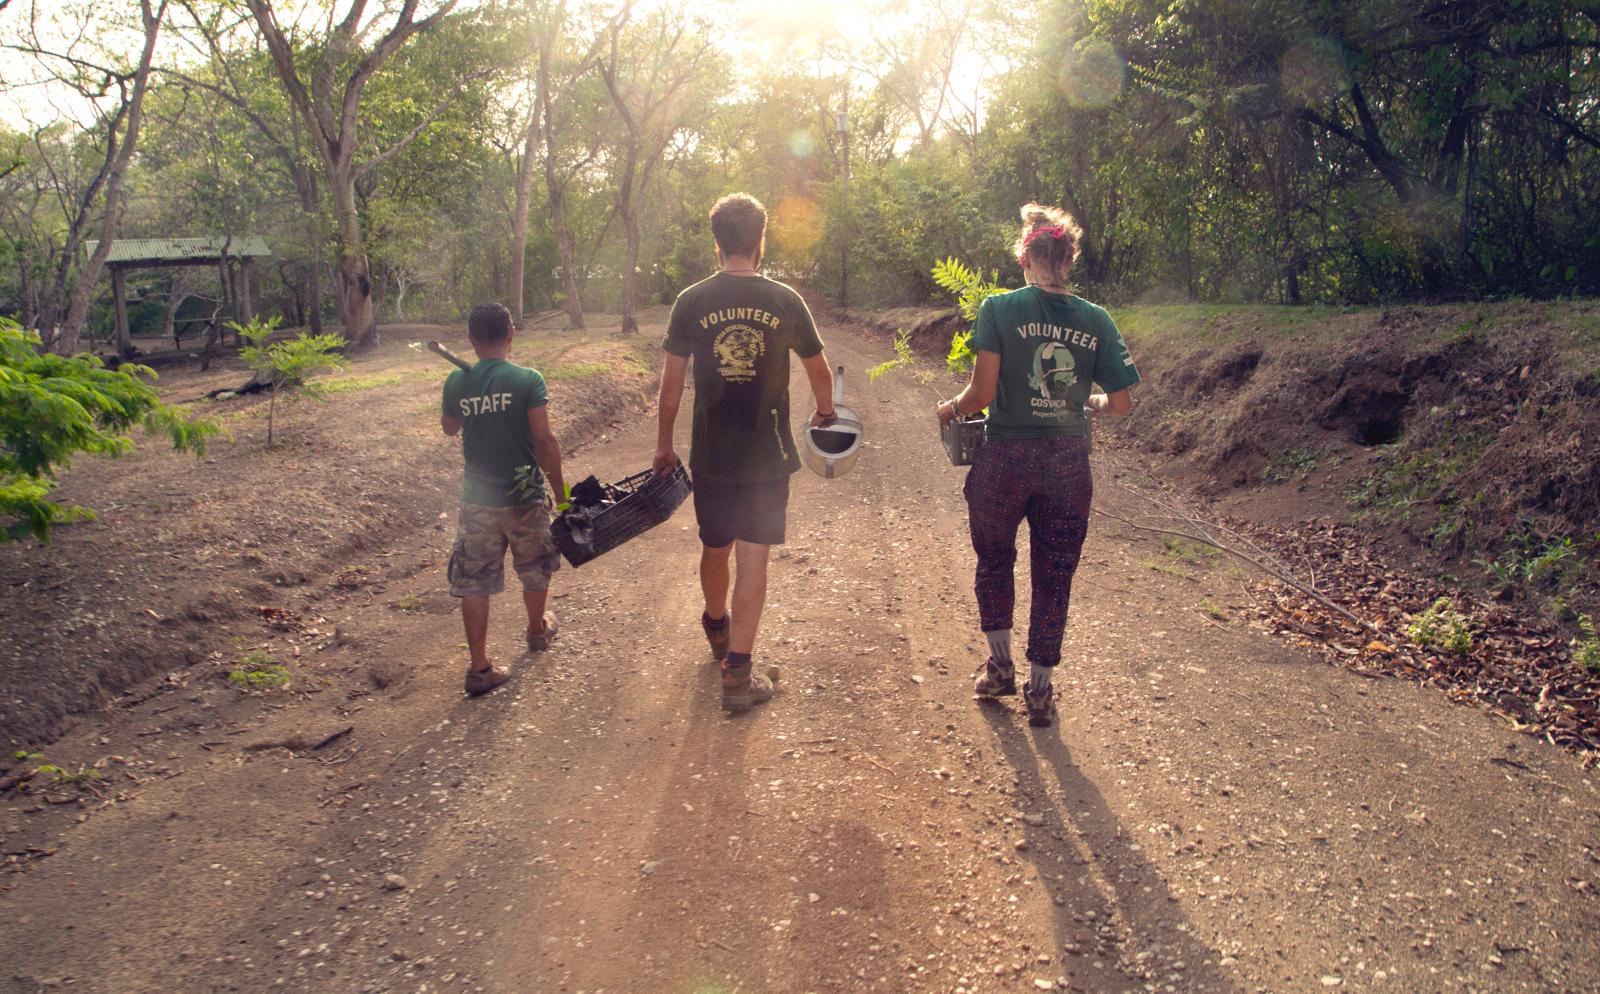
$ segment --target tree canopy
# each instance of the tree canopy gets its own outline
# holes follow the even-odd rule
[[[1007,238],[1018,204],[1035,199],[1068,207],[1087,231],[1076,282],[1100,298],[1344,303],[1600,293],[1600,15],[1587,0],[1405,3],[1394,0],[1086,0],[1019,10],[981,0],[884,0],[861,6],[736,7],[705,0],[509,0],[461,5],[450,0],[181,0],[100,5],[17,0],[0,11],[7,113],[0,120],[0,310],[53,340],[83,282],[87,327],[102,335],[111,323],[82,242],[99,237],[263,233],[276,256],[263,282],[265,311],[317,331],[325,319],[361,343],[381,321],[457,316],[475,300],[504,299],[520,314],[561,307],[577,325],[588,310],[622,313],[662,300],[711,270],[706,210],[719,194],[747,189],[772,209],[769,265],[775,274],[863,306],[938,300],[930,264],[951,256],[1015,280]],[[135,330],[208,308],[229,293],[215,274],[136,274]],[[147,84],[125,55],[141,32],[151,53]]]

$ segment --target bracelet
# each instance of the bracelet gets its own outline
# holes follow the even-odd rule
[[[952,416],[958,418],[962,416],[962,415],[959,409],[957,398],[952,398],[946,402],[951,406],[952,412]]]
[[[819,409],[815,409],[815,414],[824,418],[834,418],[838,416],[836,410],[825,413]]]

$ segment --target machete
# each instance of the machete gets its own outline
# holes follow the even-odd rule
[[[429,340],[426,347],[431,351],[449,361],[463,370],[468,370],[472,369],[472,364],[456,354],[436,340]]]

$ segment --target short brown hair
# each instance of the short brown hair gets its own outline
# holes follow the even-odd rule
[[[1030,203],[1020,209],[1022,224],[1020,232],[1012,248],[1020,264],[1026,260],[1034,271],[1049,275],[1057,281],[1063,281],[1074,265],[1079,253],[1083,230],[1071,214],[1059,208]],[[1032,238],[1033,232],[1043,230],[1042,234]]]
[[[761,244],[767,220],[766,208],[755,198],[745,193],[736,193],[721,197],[710,210],[710,220],[714,239],[724,255],[745,256],[755,253]]]
[[[469,337],[480,344],[491,345],[503,341],[513,328],[513,321],[510,312],[503,304],[495,303],[477,305],[471,312],[468,322]]]

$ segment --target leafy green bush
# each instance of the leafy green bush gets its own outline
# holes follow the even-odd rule
[[[0,542],[30,534],[45,542],[56,524],[94,518],[90,508],[64,508],[48,499],[56,474],[68,466],[73,455],[83,452],[116,456],[133,448],[127,433],[139,424],[149,433],[166,432],[177,449],[203,454],[206,440],[220,429],[212,420],[193,420],[161,402],[149,381],[157,375],[147,367],[129,364],[113,371],[89,354],[67,357],[41,353],[39,336],[0,316]]]
[[[258,318],[245,325],[229,321],[227,326],[249,344],[240,351],[240,357],[248,366],[267,377],[270,387],[267,446],[272,449],[276,398],[280,389],[287,387],[310,388],[309,378],[319,371],[343,368],[348,363],[336,352],[344,346],[344,340],[339,336],[330,334],[314,335],[303,332],[289,339],[268,343],[279,322],[277,318],[264,321]]]
[[[1600,672],[1600,633],[1592,616],[1588,614],[1583,614],[1578,617],[1578,625],[1583,634],[1582,638],[1573,640],[1574,660],[1591,672]]]
[[[1418,615],[1408,627],[1407,633],[1422,648],[1442,648],[1453,653],[1464,654],[1472,649],[1473,633],[1467,618],[1454,610],[1449,598],[1440,597],[1429,609]]]
[[[989,297],[1006,291],[998,282],[998,271],[991,271],[986,281],[980,270],[968,266],[954,258],[948,258],[932,267],[932,277],[938,285],[956,296],[958,308],[969,325],[967,330],[958,332],[953,338],[946,363],[953,372],[964,372],[970,369],[975,357],[970,346],[971,331],[970,326],[975,320],[982,302]]]

